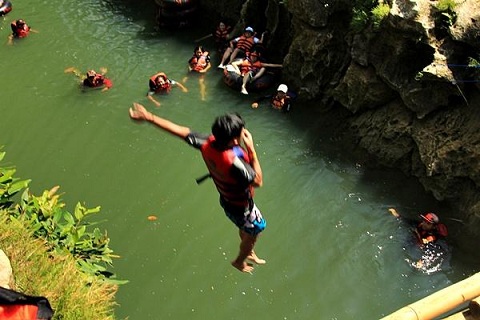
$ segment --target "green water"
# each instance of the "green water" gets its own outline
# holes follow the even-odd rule
[[[345,154],[322,122],[324,115],[305,105],[297,104],[289,115],[276,112],[264,105],[256,111],[248,107],[254,96],[246,97],[224,86],[219,71],[214,68],[205,76],[207,94],[205,102],[200,100],[198,77],[187,74],[187,61],[193,52],[194,40],[210,31],[193,30],[178,32],[154,30],[154,6],[148,2],[87,0],[82,2],[62,0],[38,1],[15,0],[13,10],[1,23],[0,37],[6,41],[0,46],[2,64],[0,83],[0,144],[7,153],[6,162],[17,166],[19,177],[32,179],[31,188],[35,194],[58,184],[71,209],[78,200],[90,207],[102,206],[101,219],[111,238],[111,247],[122,257],[115,261],[113,272],[130,282],[118,290],[116,314],[119,319],[243,319],[247,316],[256,319],[376,319],[478,271],[478,261],[465,257],[452,239],[453,254],[449,269],[428,275],[412,270],[404,260],[407,230],[386,212],[392,206],[411,216],[427,210],[436,210],[455,231],[449,211],[443,209],[415,183],[392,171],[366,169],[366,160]],[[195,179],[206,172],[199,153],[179,140],[146,124],[140,125],[130,121],[127,110],[134,100],[145,104],[151,111],[202,132],[208,132],[214,116],[234,110],[241,113],[254,137],[264,173],[264,187],[257,191],[256,201],[268,221],[268,227],[258,242],[257,253],[268,260],[267,265],[257,267],[253,275],[241,274],[228,264],[238,252],[237,232],[218,206],[218,196],[211,182],[196,186]],[[81,92],[74,76],[63,72],[70,65],[85,70],[107,67],[114,86],[109,92]],[[160,97],[162,107],[156,108],[145,98],[149,76],[161,70],[177,81],[187,77],[188,94],[174,88],[170,96]],[[38,32],[8,47],[9,22],[22,17]],[[147,221],[148,215],[157,215],[158,221]]]

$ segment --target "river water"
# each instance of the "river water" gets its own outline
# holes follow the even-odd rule
[[[32,178],[31,189],[36,194],[58,184],[70,209],[80,200],[88,207],[101,206],[101,227],[108,230],[112,248],[122,257],[115,261],[113,271],[121,279],[130,280],[118,291],[116,315],[119,319],[242,319],[246,316],[265,319],[376,319],[478,271],[478,258],[468,256],[454,244],[461,223],[450,218],[451,212],[433,199],[415,182],[392,170],[368,168],[368,161],[344,152],[324,121],[324,114],[307,105],[297,104],[290,114],[277,113],[265,105],[256,110],[248,107],[255,95],[244,97],[223,84],[220,71],[214,68],[205,76],[206,100],[201,101],[198,77],[187,74],[186,63],[193,51],[195,39],[210,32],[199,30],[176,31],[154,30],[154,5],[148,2],[104,0],[71,1],[63,0],[37,1],[15,0],[13,11],[1,21],[0,35],[5,41],[0,47],[2,66],[0,81],[0,143],[7,153],[6,163],[16,165],[19,178]],[[126,112],[133,101],[145,104],[150,111],[203,132],[208,132],[214,117],[225,112],[240,111],[254,137],[264,173],[264,187],[256,191],[256,201],[269,223],[257,246],[258,254],[268,260],[266,265],[256,267],[253,275],[243,274],[232,268],[229,263],[237,255],[239,241],[236,229],[223,215],[213,184],[209,181],[197,186],[194,180],[207,172],[198,152],[150,125],[133,123]],[[410,236],[408,228],[387,213],[390,206],[411,217],[426,211],[437,211],[451,229],[451,260],[439,271],[428,274],[414,269],[405,261],[410,253],[406,245]],[[110,92],[81,91],[74,75],[63,73],[71,65],[81,70],[107,68],[114,85]],[[149,76],[161,70],[175,80],[185,80],[188,94],[174,88],[169,96],[160,97],[161,107],[157,108],[145,98]],[[9,47],[7,43],[11,20],[23,17],[37,32]],[[147,220],[153,214],[158,220]]]

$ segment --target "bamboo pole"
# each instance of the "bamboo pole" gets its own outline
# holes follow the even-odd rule
[[[468,301],[480,296],[480,273],[476,273],[476,274],[468,278],[439,291],[400,309],[389,315],[380,320],[426,320],[433,319],[451,310]]]

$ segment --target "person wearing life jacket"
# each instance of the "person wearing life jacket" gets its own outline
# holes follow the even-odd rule
[[[189,71],[193,71],[201,73],[205,73],[206,72],[211,68],[209,52],[205,50],[202,46],[198,46],[194,49],[194,53],[193,55],[188,62],[189,66]]]
[[[231,64],[236,58],[239,53],[243,53],[245,56],[247,52],[252,51],[253,46],[257,44],[263,44],[265,32],[262,34],[260,39],[254,36],[254,31],[252,27],[247,27],[244,31],[243,35],[234,39],[230,41],[229,47],[226,50],[218,67],[218,68],[223,69],[225,68],[225,63],[229,57],[229,60],[227,64]]]
[[[197,39],[194,41],[197,43],[208,38],[213,37],[216,45],[217,51],[223,55],[224,52],[229,45],[229,42],[231,27],[224,22],[225,21],[220,21],[215,30],[211,33],[207,35]]]
[[[12,11],[12,5],[10,1],[6,0],[0,0],[0,16],[3,16],[7,14],[11,11]]]
[[[87,71],[85,79],[83,81],[83,85],[84,87],[95,88],[102,88],[102,92],[109,90],[113,85],[112,81],[109,79],[105,77],[106,69],[102,67],[101,72],[102,73],[97,73],[94,69]]]
[[[247,55],[246,59],[235,61],[231,64],[236,72],[243,78],[242,80],[241,93],[247,95],[248,93],[246,86],[248,82],[253,82],[259,78],[265,73],[266,67],[284,67],[280,64],[274,64],[261,62],[259,59],[260,54],[255,51]]]
[[[290,112],[292,103],[296,98],[296,94],[288,90],[288,86],[284,84],[280,84],[277,89],[275,94],[266,95],[257,99],[252,103],[251,107],[256,109],[259,105],[259,103],[266,99],[270,100],[270,105],[271,103],[272,108],[286,112]]]
[[[176,86],[180,87],[183,92],[188,92],[187,88],[183,86],[180,82],[168,78],[166,74],[162,72],[159,72],[150,77],[149,82],[149,90],[147,93],[147,98],[151,101],[158,107],[160,106],[160,102],[157,101],[154,97],[155,94],[168,94],[172,88],[172,87]]]
[[[11,26],[12,34],[9,35],[8,40],[8,44],[12,44],[14,38],[24,38],[28,36],[30,32],[34,32],[36,33],[39,31],[34,30],[29,26],[26,24],[25,20],[21,19],[19,19],[11,22]]]
[[[218,52],[223,54],[229,45],[229,42],[231,27],[226,24],[225,22],[221,21],[220,21],[214,33],[214,39],[216,47]]]
[[[448,236],[448,232],[447,228],[445,224],[441,223],[438,217],[435,213],[429,213],[420,215],[421,220],[417,225],[415,229],[415,234],[420,244],[423,245],[430,243],[433,243]]]
[[[199,134],[187,127],[176,124],[147,111],[144,106],[135,103],[129,111],[131,119],[149,122],[169,133],[177,136],[201,152],[205,164],[220,196],[220,204],[224,210],[226,215],[238,228],[241,242],[238,256],[230,263],[241,272],[251,273],[253,268],[246,260],[259,264],[264,264],[265,260],[261,259],[255,254],[254,247],[258,237],[266,226],[265,219],[253,200],[254,188],[262,186],[263,182],[262,170],[256,152],[252,135],[245,127],[244,120],[236,113],[223,115],[216,118],[212,126],[212,134]]]
[[[23,38],[28,36],[30,31],[30,28],[23,19],[19,19],[11,22],[11,26],[12,32],[13,37],[19,38]]]

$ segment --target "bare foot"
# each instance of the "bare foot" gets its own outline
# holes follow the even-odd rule
[[[233,267],[234,267],[242,272],[248,273],[252,274],[254,267],[244,262],[242,264],[238,264],[236,261],[232,261],[231,263]]]
[[[266,264],[266,260],[260,258],[254,253],[256,252],[252,252],[248,257],[247,255],[247,259],[259,265],[261,265]]]

